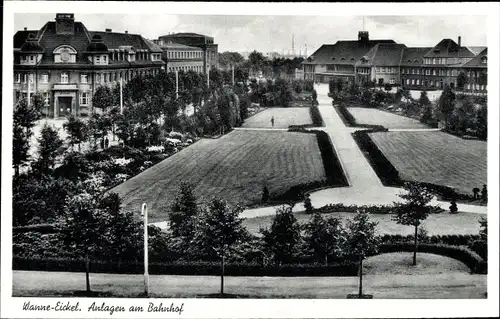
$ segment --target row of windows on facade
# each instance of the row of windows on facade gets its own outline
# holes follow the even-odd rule
[[[136,60],[136,56],[133,54],[126,54],[123,52],[112,52],[110,55],[110,61],[127,61],[131,62]],[[96,55],[93,60],[94,64],[108,64],[108,55]],[[21,55],[21,64],[29,63],[34,63],[36,55]],[[57,53],[54,57],[54,63],[75,63],[76,59],[65,58],[61,57],[58,59]],[[149,60],[150,55],[144,52],[137,52],[137,60]],[[151,61],[161,61],[161,54],[151,54]]]
[[[99,82],[104,81],[104,83],[118,81],[122,78],[127,81],[129,78],[129,72],[114,72],[108,73],[96,74],[96,83],[101,83]],[[20,73],[15,73],[15,83],[21,83],[21,77],[22,75],[23,84],[27,82],[29,77],[29,82],[32,83],[34,82],[34,74]],[[140,75],[151,75],[158,74],[160,70],[154,69],[156,70],[135,71],[131,71],[130,78]],[[69,73],[64,72],[60,74],[59,83],[65,84],[69,84]],[[44,84],[49,83],[49,74],[40,74],[40,82]],[[80,83],[84,84],[88,83],[89,75],[87,74],[80,74]]]
[[[170,59],[201,59],[202,57],[203,52],[199,51],[167,51],[167,57]]]
[[[200,73],[204,72],[203,71],[203,66],[197,65],[193,66],[172,66],[168,67],[168,71],[170,72],[181,71],[186,71],[184,72],[190,71],[194,71]]]
[[[424,64],[460,64],[465,62],[464,59],[460,58],[424,58]],[[488,57],[484,56],[480,59],[482,64],[487,64],[487,58]],[[467,60],[471,60],[468,57]]]
[[[79,105],[82,106],[88,106],[91,99],[91,93],[88,91],[82,91],[84,92],[79,92]],[[42,97],[45,104],[46,106],[50,105],[50,93],[46,91],[42,93]],[[16,98],[18,101],[21,97],[23,98],[27,98],[27,92],[16,91]],[[30,97],[37,93],[35,92],[30,92]]]
[[[438,88],[443,86],[442,82],[440,81],[432,81],[434,80],[426,81],[418,79],[406,79],[406,85],[416,85],[418,86],[422,85],[434,87],[434,86]],[[466,84],[465,87],[468,90],[486,90],[487,86],[486,85],[472,84]]]

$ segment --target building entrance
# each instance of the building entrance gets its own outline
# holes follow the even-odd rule
[[[72,110],[71,111],[72,103],[72,97],[64,97],[60,96],[59,98],[58,96],[59,115],[60,117],[64,117],[70,115]]]

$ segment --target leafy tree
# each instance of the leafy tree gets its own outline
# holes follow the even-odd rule
[[[458,209],[457,204],[455,200],[452,200],[450,204],[450,205],[449,209],[451,214],[454,214],[458,212]]]
[[[305,240],[307,245],[314,253],[317,261],[324,261],[325,264],[328,264],[328,256],[338,256],[342,251],[343,245],[345,241],[345,233],[341,222],[336,218],[332,217],[325,219],[319,212],[315,212],[311,217],[309,221],[305,226]]]
[[[481,217],[479,220],[480,225],[480,229],[479,234],[481,238],[481,240],[486,241],[487,241],[487,220],[485,217]]]
[[[481,191],[481,198],[483,201],[487,201],[488,196],[487,193],[487,186],[485,185],[483,185],[483,187]]]
[[[460,72],[457,77],[457,89],[462,90],[463,90],[465,85],[468,81],[468,80],[464,72]]]
[[[375,229],[378,223],[370,221],[370,216],[368,212],[364,210],[359,210],[353,218],[349,220],[348,219],[346,237],[346,252],[351,255],[357,257],[359,261],[359,298],[363,298],[363,287],[362,283],[363,267],[363,259],[368,255],[376,252],[380,243]]]
[[[473,197],[475,200],[479,198],[479,195],[480,189],[476,187],[475,186],[472,190],[473,194]]]
[[[88,133],[88,129],[87,125],[84,121],[77,117],[73,115],[69,115],[66,121],[63,125],[63,127],[66,131],[68,135],[67,139],[72,147],[72,151],[74,149],[74,145],[78,143],[78,150],[81,150],[80,144],[87,139]]]
[[[241,54],[237,52],[233,52],[226,51],[218,54],[219,59],[218,60],[220,67],[225,68],[231,68],[231,66],[236,66],[241,64],[244,62],[244,58]]]
[[[485,140],[487,139],[488,128],[487,123],[488,125],[487,114],[487,107],[486,105],[482,105],[477,109],[476,116],[476,121],[477,128],[476,133],[478,138]]]
[[[26,99],[21,99],[14,109],[13,120],[13,165],[15,172],[15,176],[19,176],[20,168],[26,164],[29,160],[29,151],[30,145],[29,141],[33,134],[32,128],[35,126],[35,122],[39,119],[41,114],[36,103],[32,103],[29,107]]]
[[[429,123],[434,119],[433,110],[432,104],[427,95],[427,91],[422,91],[420,97],[418,101],[418,105],[421,110],[420,117],[420,121],[424,123]]]
[[[59,226],[66,232],[65,240],[67,244],[74,247],[79,250],[83,251],[85,256],[86,280],[86,291],[89,295],[91,292],[89,272],[90,274],[90,256],[95,253],[98,248],[102,243],[102,238],[106,234],[101,232],[99,228],[102,224],[102,218],[103,210],[98,207],[98,203],[95,196],[87,192],[82,193],[69,198],[65,208],[65,214],[61,219]]]
[[[423,220],[425,220],[435,207],[428,205],[434,196],[428,189],[417,183],[411,182],[406,182],[403,187],[404,193],[397,195],[405,201],[402,203],[394,203],[393,220],[399,224],[413,226],[415,230],[414,234],[414,244],[413,265],[416,266],[416,259],[418,240],[418,228]]]
[[[263,234],[264,248],[268,255],[273,259],[274,263],[279,265],[284,263],[288,263],[292,261],[301,238],[300,235],[300,226],[292,211],[293,206],[283,206],[276,209],[276,214],[273,219],[270,229],[262,229],[259,231]]]
[[[246,230],[242,223],[243,219],[239,217],[240,213],[244,210],[239,206],[230,207],[224,200],[214,198],[209,204],[207,209],[203,210],[197,219],[193,239],[191,245],[191,249],[206,256],[211,259],[214,258],[220,259],[221,265],[221,282],[220,295],[224,294],[224,274],[225,260],[231,255],[235,245],[242,242],[248,235]]]
[[[115,106],[115,101],[118,99],[114,97],[115,91],[111,89],[107,86],[99,86],[95,91],[93,96],[92,99],[92,105],[94,108],[101,109],[103,113],[104,112],[109,108]]]
[[[312,95],[311,95],[313,102],[313,103],[317,102],[317,93],[315,89],[312,90]]]
[[[182,182],[179,187],[179,191],[171,207],[171,211],[168,217],[170,229],[174,237],[183,237],[189,240],[192,238],[193,234],[195,218],[199,211],[194,192],[194,185],[186,182]]]
[[[248,59],[250,66],[252,72],[254,73],[260,70],[263,70],[265,64],[267,60],[263,55],[263,54],[254,50],[254,51],[249,54]]]
[[[445,123],[445,127],[448,127],[448,123],[455,107],[456,96],[452,89],[447,85],[444,89],[438,101],[438,109],[440,112],[444,117]]]
[[[309,193],[304,196],[304,206],[306,214],[310,214],[314,213],[314,208],[311,201]]]
[[[63,150],[62,148],[63,142],[60,138],[57,131],[50,126],[45,124],[41,131],[41,135],[38,139],[38,157],[35,166],[38,172],[45,174],[49,173],[55,166],[55,162],[58,156],[62,154]]]

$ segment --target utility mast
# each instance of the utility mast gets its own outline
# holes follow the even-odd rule
[[[292,32],[292,55],[295,56],[294,45],[294,35]]]

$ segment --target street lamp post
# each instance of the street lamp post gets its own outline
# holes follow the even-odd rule
[[[148,204],[144,203],[142,205],[142,209],[141,214],[144,218],[144,280],[145,296],[149,296],[149,284],[148,263],[148,212],[147,205]]]

